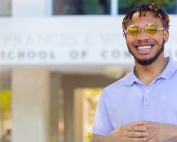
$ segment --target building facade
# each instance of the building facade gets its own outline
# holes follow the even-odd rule
[[[6,1],[0,0],[3,7],[0,7],[0,43],[0,92],[12,91],[10,119],[2,118],[0,122],[1,127],[0,131],[1,137],[7,129],[12,129],[12,142],[84,142],[88,141],[84,138],[85,132],[85,127],[84,123],[89,106],[85,105],[88,99],[84,95],[84,88],[103,88],[124,76],[127,72],[131,70],[133,65],[133,59],[128,52],[123,36],[121,23],[125,12],[134,5],[131,1],[125,0],[124,2],[116,0],[99,0],[95,1],[89,0],[70,0],[66,1],[56,0],[40,0],[36,1],[28,0],[10,0]],[[176,37],[177,30],[174,25],[177,19],[177,4],[175,0],[170,3],[166,3],[164,7],[170,14],[171,21],[170,34],[170,40],[165,46],[165,52],[166,56],[170,55],[177,61],[177,35]],[[6,109],[5,113],[9,114]]]

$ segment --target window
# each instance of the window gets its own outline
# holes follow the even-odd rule
[[[105,15],[110,14],[110,0],[66,0],[68,1],[60,0],[53,0],[53,14],[56,15]]]
[[[119,0],[118,3],[119,6],[118,11],[119,14],[126,14],[129,10],[130,9],[134,7],[135,6],[145,3],[154,3],[159,6],[165,11],[169,14],[176,14],[177,12],[177,4],[176,0],[140,0],[142,1],[136,0]]]
[[[11,5],[12,0],[0,0],[0,16],[11,16],[11,8],[12,10]]]

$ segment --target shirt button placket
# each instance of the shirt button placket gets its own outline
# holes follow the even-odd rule
[[[148,96],[150,91],[149,90],[145,90],[144,99],[143,105],[149,105],[150,104],[149,97]]]
[[[142,113],[143,117],[142,115],[143,119],[143,120],[147,120],[148,117],[149,119],[149,114],[151,106],[150,105],[150,92],[148,88],[146,88],[145,87],[144,92],[143,96],[144,94],[143,103],[143,115]]]

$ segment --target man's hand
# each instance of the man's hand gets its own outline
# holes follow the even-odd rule
[[[150,122],[145,121],[143,122],[143,126],[144,126],[149,129],[146,131],[150,134],[148,138],[148,142],[161,142],[172,139],[174,140],[176,139],[175,137],[177,136],[175,136],[177,133],[177,126],[175,125],[164,124],[155,122]]]
[[[128,141],[137,142],[142,142],[147,141],[147,137],[150,135],[146,132],[147,130],[147,128],[143,126],[143,122],[141,121],[135,121],[137,122],[129,123],[120,127],[114,131],[110,133],[108,137],[104,139],[107,140],[108,142],[108,140],[112,142],[130,142]]]

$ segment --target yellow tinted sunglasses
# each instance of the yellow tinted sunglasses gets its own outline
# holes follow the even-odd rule
[[[143,29],[145,29],[145,31],[148,35],[152,36],[156,34],[157,34],[158,30],[164,30],[167,28],[161,28],[157,26],[157,25],[153,23],[149,23],[149,24],[145,26],[147,27],[142,28],[144,27],[139,27],[136,25],[131,25],[126,29],[128,30],[124,30],[125,34],[127,34],[131,37],[135,37],[139,35],[140,34],[140,30]]]

